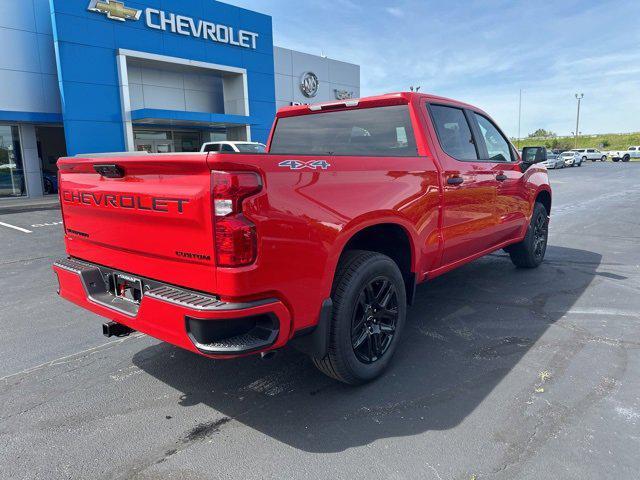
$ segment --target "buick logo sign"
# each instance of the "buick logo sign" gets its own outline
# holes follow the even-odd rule
[[[317,76],[312,72],[306,72],[301,76],[300,89],[305,97],[311,98],[316,96],[318,92],[319,86],[319,80]]]

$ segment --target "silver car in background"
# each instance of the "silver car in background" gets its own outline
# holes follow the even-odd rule
[[[565,167],[565,162],[561,155],[555,154],[551,150],[547,150],[547,161],[544,163],[547,169],[560,169]]]

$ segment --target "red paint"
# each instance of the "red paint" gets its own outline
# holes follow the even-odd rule
[[[322,301],[329,297],[335,269],[345,244],[361,229],[384,222],[400,225],[410,237],[412,268],[419,281],[433,277],[524,238],[537,194],[550,189],[545,167],[534,166],[521,173],[521,163],[462,162],[449,157],[440,146],[425,105],[428,101],[453,105],[487,114],[472,106],[429,95],[404,93],[361,99],[357,108],[409,104],[418,150],[417,157],[312,157],[329,161],[330,169],[293,171],[277,165],[295,155],[228,154],[188,154],[95,158],[64,158],[59,161],[66,248],[69,256],[160,281],[220,296],[223,300],[236,302],[272,298],[279,299],[276,309],[282,328],[275,349],[283,345],[295,331],[316,325]],[[248,175],[250,196],[240,202],[240,219],[255,227],[255,262],[241,267],[216,267],[216,241],[212,191],[215,172],[256,172],[261,180],[260,188],[249,181],[257,177]],[[186,313],[201,318],[219,318],[220,314],[197,314],[145,297],[135,319],[90,302],[75,274],[56,268],[60,280],[62,296],[96,313],[176,345],[196,351],[186,334],[183,318]],[[94,164],[117,164],[125,169],[124,179],[104,178],[94,171]],[[313,114],[306,105],[281,109],[277,117]],[[450,176],[462,176],[465,182],[459,186],[446,185]],[[504,174],[508,180],[497,182],[497,174]]]

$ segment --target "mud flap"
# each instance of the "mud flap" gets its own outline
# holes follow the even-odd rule
[[[314,358],[321,359],[327,355],[333,306],[334,305],[330,297],[322,302],[318,323],[315,327],[297,332],[295,337],[289,342],[292,347]]]

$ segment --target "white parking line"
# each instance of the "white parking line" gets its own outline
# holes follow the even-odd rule
[[[2,222],[0,222],[0,225],[9,228],[14,229],[21,232],[28,234],[34,233],[32,231],[13,225]]]
[[[35,224],[31,225],[32,228],[39,228],[53,226],[63,225],[63,223],[62,221],[58,221],[56,222],[51,222],[47,223]]]

